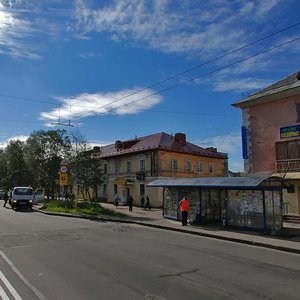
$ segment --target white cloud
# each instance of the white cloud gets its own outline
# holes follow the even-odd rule
[[[258,2],[257,13],[259,15],[264,15],[269,12],[280,3],[280,0],[268,0],[266,1],[260,1]]]
[[[229,134],[223,135],[210,137],[192,142],[202,147],[216,147],[219,152],[228,153],[229,153],[229,169],[233,171],[243,171],[243,163],[241,151],[242,144],[241,140],[241,136],[240,133],[231,133],[233,134]]]
[[[9,55],[15,58],[23,58],[38,59],[41,57],[32,50],[30,45],[26,42],[26,38],[32,35],[35,31],[33,24],[29,21],[21,18],[15,13],[11,9],[12,3],[8,3],[10,7],[5,7],[1,0],[0,1],[0,53]]]
[[[271,81],[267,80],[259,79],[255,78],[235,79],[230,80],[223,78],[223,81],[222,79],[218,79],[218,80],[214,82],[214,90],[219,92],[226,91],[233,91],[237,93],[241,93],[241,92],[257,90],[262,88],[272,83]]]
[[[24,142],[28,139],[28,136],[22,135],[18,135],[20,136],[15,136],[8,139],[8,143],[10,141],[14,141],[18,140]]]
[[[15,136],[2,141],[0,141],[0,149],[2,149],[6,147],[9,143],[10,141],[14,141],[18,140],[22,142],[23,142],[27,141],[28,137],[29,136],[20,135],[19,136]]]
[[[79,56],[84,59],[90,59],[101,56],[99,54],[91,53],[81,53]]]
[[[81,32],[110,32],[113,40],[133,40],[149,47],[165,52],[192,52],[201,50],[201,56],[206,55],[212,55],[224,50],[232,49],[243,42],[249,41],[249,34],[245,33],[254,25],[256,16],[255,11],[267,18],[267,13],[279,4],[279,0],[262,1],[256,0],[249,2],[244,2],[239,0],[227,1],[217,1],[197,2],[197,6],[193,1],[183,1],[175,3],[170,0],[156,0],[150,1],[134,0],[116,0],[105,6],[96,8],[88,7],[86,2],[81,0],[77,0],[76,7],[77,29]]]
[[[61,107],[48,112],[42,112],[39,117],[43,120],[51,122],[56,122],[59,120],[71,120],[75,121],[82,118],[98,115],[116,114],[118,115],[135,114],[153,107],[162,101],[162,96],[158,95],[153,95],[154,91],[147,89],[138,87],[133,89],[122,90],[117,92],[101,93],[96,93],[92,94],[84,93],[69,97],[56,97],[61,103]]]
[[[81,34],[92,32],[104,32],[110,34],[111,38],[117,42],[128,41],[137,47],[145,47],[168,53],[181,53],[189,57],[197,58],[201,61],[207,61],[245,45],[252,41],[277,29],[270,25],[273,20],[273,11],[280,7],[281,0],[262,1],[258,0],[246,1],[235,0],[229,1],[182,1],[176,2],[169,0],[155,0],[151,1],[135,0],[116,0],[104,6],[93,7],[82,0],[77,0],[76,7],[77,30]],[[240,76],[252,72],[257,74],[258,64],[260,69],[267,73],[277,60],[276,51],[264,55],[258,56],[238,64],[222,72],[226,84],[216,82],[216,90],[234,90],[234,83],[227,80],[234,74]],[[272,39],[234,53],[211,64],[218,68],[250,56],[279,42],[280,36],[276,36]],[[264,85],[265,81],[252,75],[252,82],[243,80],[236,91],[244,90],[248,87],[252,89],[259,88]],[[281,57],[283,52],[285,58],[291,50],[284,47],[282,51],[278,50]],[[289,40],[289,33],[284,36]],[[257,28],[261,28],[260,33],[257,32]],[[262,26],[263,22],[269,26]],[[210,81],[213,86],[215,81]],[[190,78],[194,76],[189,73]]]

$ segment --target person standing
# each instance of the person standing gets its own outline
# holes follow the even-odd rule
[[[150,201],[148,195],[146,198],[145,211],[147,207],[150,211],[151,210]]]
[[[8,201],[9,197],[8,198],[8,194],[6,191],[3,196],[4,203],[3,207],[6,207],[6,205]]]
[[[117,208],[119,203],[119,198],[118,194],[116,194],[114,200],[114,204]]]
[[[188,213],[189,209],[189,201],[185,198],[187,197],[183,197],[181,201],[179,203],[179,208],[181,212],[182,216],[182,226],[187,226]]]
[[[144,196],[142,195],[140,200],[142,211],[144,209],[144,205],[145,201]]]
[[[133,199],[131,195],[129,195],[128,200],[129,211],[132,211],[133,203]]]

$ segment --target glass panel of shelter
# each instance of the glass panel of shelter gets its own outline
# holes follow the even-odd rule
[[[217,189],[202,189],[201,192],[201,201],[200,199],[201,207],[201,221],[209,222],[218,221],[221,219],[221,204],[223,199],[219,190]]]
[[[178,218],[178,196],[177,189],[175,188],[165,188],[164,191],[164,209],[163,211],[164,217],[175,219],[177,220]]]
[[[264,228],[263,198],[263,192],[259,190],[228,190],[228,219],[229,225],[247,228]]]

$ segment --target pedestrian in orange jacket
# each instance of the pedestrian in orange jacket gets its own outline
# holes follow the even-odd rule
[[[189,205],[189,201],[185,198],[187,197],[183,197],[183,198],[179,203],[179,208],[181,212],[182,216],[182,226],[186,226],[187,224],[188,215]]]

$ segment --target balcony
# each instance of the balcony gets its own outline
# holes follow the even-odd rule
[[[143,171],[138,171],[140,172],[136,172],[136,179],[139,180],[145,180],[145,172]]]
[[[278,173],[283,173],[296,172],[300,172],[300,159],[291,159],[289,160],[284,160],[276,161],[276,169]]]

